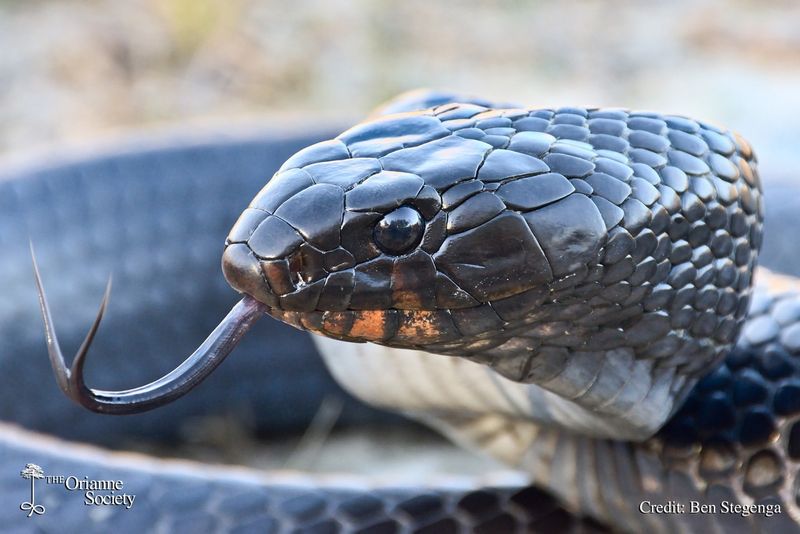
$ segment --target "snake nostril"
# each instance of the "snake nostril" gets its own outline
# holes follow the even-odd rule
[[[403,206],[383,216],[374,227],[374,238],[377,245],[385,252],[395,255],[401,254],[410,250],[420,242],[425,226],[422,217],[416,210],[407,206]]]
[[[297,287],[301,287],[307,283],[303,276],[303,265],[302,256],[299,254],[294,254],[289,257],[289,277],[293,285]]]
[[[290,278],[295,287],[299,288],[305,285],[307,282],[302,275],[302,273],[295,271],[290,271]]]
[[[298,289],[304,286],[312,283],[324,278],[327,273],[324,267],[324,253],[306,243],[297,248],[299,249],[287,257],[289,273],[289,279]]]

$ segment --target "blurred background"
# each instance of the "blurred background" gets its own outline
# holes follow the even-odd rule
[[[704,0],[661,2],[428,1],[378,2],[367,0],[297,0],[292,2],[235,0],[46,0],[28,1],[0,0],[0,150],[7,152],[64,140],[95,139],[127,128],[185,121],[274,121],[301,128],[313,117],[344,124],[357,120],[378,103],[402,91],[419,87],[432,87],[545,106],[570,105],[622,106],[688,114],[736,129],[750,139],[759,152],[764,176],[793,170],[793,149],[800,141],[800,31],[800,4],[788,0],[775,2]]]

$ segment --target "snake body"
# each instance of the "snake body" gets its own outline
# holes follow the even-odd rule
[[[322,348],[333,374],[360,396],[428,420],[456,438],[526,468],[538,483],[557,493],[570,507],[624,529],[759,529],[796,527],[794,427],[798,302],[794,297],[759,297],[737,346],[730,350],[747,308],[752,270],[761,235],[761,195],[752,152],[743,140],[704,124],[677,117],[575,108],[556,110],[494,109],[474,104],[443,103],[437,108],[379,118],[291,156],[232,229],[222,264],[231,285],[271,305],[270,313],[293,325],[340,339],[378,342],[391,347],[383,353]],[[536,502],[520,503],[519,492],[505,491],[470,500],[463,495],[436,498],[451,524],[477,528],[481,522],[469,514],[470,502],[492,503],[488,531],[534,527]],[[390,375],[403,395],[392,394],[352,370],[352,363],[399,366],[409,362],[440,374],[439,389],[474,379],[471,398],[463,392],[410,396],[416,384],[385,367],[373,376]],[[644,497],[656,503],[672,498],[782,505],[777,515],[647,515],[634,509]],[[209,238],[194,225],[209,221],[208,214],[191,201],[169,207],[195,215],[185,226],[156,223],[151,235],[184,240],[187,256],[164,269],[184,281],[186,269],[197,269],[189,243]],[[423,233],[409,239],[409,232],[378,234],[373,228],[402,207],[416,210]],[[392,525],[415,526],[395,500],[377,492]],[[7,209],[32,225],[41,222],[34,202],[14,202]],[[0,181],[12,191],[33,187],[41,207],[41,184],[30,178]],[[99,187],[101,199],[113,190],[106,181],[88,179],[78,164],[78,185]],[[216,172],[255,164],[245,159],[215,167]],[[451,359],[397,348],[468,357]],[[62,171],[49,180],[68,181],[70,173]],[[258,239],[261,226],[270,227],[269,239]],[[143,236],[125,235],[117,243],[135,242]],[[407,222],[412,215],[403,211],[394,221]],[[137,223],[147,218],[144,210],[134,214]],[[139,197],[157,205],[159,195]],[[354,527],[340,516],[335,524]],[[212,206],[222,202],[206,192]],[[19,445],[4,445],[20,455]]]

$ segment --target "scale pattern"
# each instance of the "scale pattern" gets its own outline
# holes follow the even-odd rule
[[[641,444],[588,439],[550,428],[540,428],[524,462],[538,483],[560,495],[572,507],[634,532],[799,532],[800,506],[797,475],[800,463],[800,297],[796,294],[772,294],[757,292],[739,342],[720,366],[700,380],[680,409],[656,436]],[[656,504],[674,502],[689,507],[691,501],[716,506],[715,513],[641,514],[638,507],[643,500]],[[763,507],[749,512],[733,509],[731,505]]]

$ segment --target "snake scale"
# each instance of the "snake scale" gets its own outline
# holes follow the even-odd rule
[[[322,338],[317,344],[334,376],[359,397],[426,421],[454,439],[528,471],[536,485],[555,494],[565,507],[619,530],[703,531],[797,531],[796,473],[800,442],[797,353],[800,349],[800,301],[794,296],[760,293],[750,302],[752,275],[762,235],[763,201],[754,155],[744,139],[712,126],[676,116],[585,108],[541,110],[501,106],[433,94],[395,101],[379,116],[290,156],[232,228],[223,254],[223,271],[231,286],[263,303],[258,308],[292,325],[338,339],[382,344],[344,344]],[[45,278],[57,267],[62,285],[101,284],[107,265],[72,261],[106,250],[134,281],[114,293],[125,309],[107,319],[117,336],[99,336],[92,351],[164,353],[178,343],[176,332],[203,332],[226,288],[203,255],[217,244],[214,232],[232,221],[219,207],[256,193],[259,176],[296,148],[272,143],[269,154],[251,140],[220,140],[28,166],[2,177],[2,245],[13,253],[0,266],[7,278],[32,280],[21,264],[20,236],[30,235],[40,251]],[[17,469],[36,456],[100,474],[116,469],[154,489],[144,499],[161,529],[228,529],[238,520],[224,494],[246,494],[253,526],[316,531],[509,531],[598,530],[606,527],[567,513],[540,489],[378,490],[267,485],[259,477],[140,465],[77,450],[3,427],[3,457]],[[283,394],[297,398],[297,411],[268,417],[286,428],[308,414],[323,392],[337,388],[313,360],[307,340],[296,337],[292,358],[264,357],[264,344],[243,342],[238,357],[219,369],[218,393],[195,406],[185,401],[137,418],[152,431],[171,432],[173,414],[242,406],[236,396],[254,370],[274,374],[286,365]],[[125,426],[82,416],[50,402],[19,403],[24,383],[4,389],[3,417],[68,437],[113,443]],[[42,355],[20,285],[15,283],[0,307],[0,353],[6,366],[11,354]],[[782,513],[642,514],[638,503],[671,501],[780,506]],[[105,383],[130,384],[146,361],[126,364]],[[143,520],[142,511],[95,518],[94,527]],[[152,331],[135,333],[137,315],[164,314]],[[373,421],[383,416],[353,402],[352,421]],[[273,346],[286,332],[253,333],[277,353],[292,346]],[[245,373],[226,368],[249,354],[260,364]],[[766,264],[783,271],[795,263],[773,251]],[[58,324],[75,343],[83,320]],[[253,402],[268,411],[271,393],[262,387]],[[57,509],[44,517],[52,529],[65,524]],[[3,472],[4,493],[20,482]],[[152,249],[154,240],[171,244],[162,255]],[[44,359],[30,357],[30,377]],[[66,301],[86,291],[67,287]],[[24,518],[8,516],[9,523],[25,528]],[[169,486],[185,488],[171,498]]]

